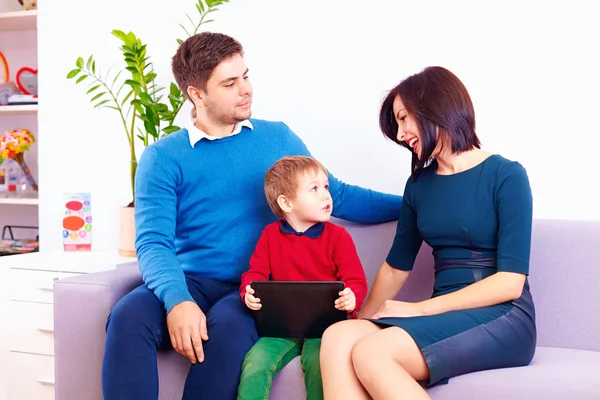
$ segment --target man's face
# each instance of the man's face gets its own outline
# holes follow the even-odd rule
[[[237,54],[232,57],[221,62],[214,70],[207,83],[207,90],[202,92],[206,114],[211,120],[221,124],[231,125],[250,118],[251,114],[252,94],[253,90],[248,77],[248,70],[241,55]]]

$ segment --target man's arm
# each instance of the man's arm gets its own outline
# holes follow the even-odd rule
[[[140,158],[136,174],[135,195],[136,251],[140,270],[145,284],[160,300],[164,305],[167,313],[176,305],[184,301],[194,301],[188,290],[185,277],[177,259],[174,242],[176,223],[177,195],[177,186],[180,179],[173,168],[168,167],[174,160],[163,159],[159,156],[154,148],[151,146],[146,148]]]
[[[329,172],[329,184],[333,202],[333,216],[345,220],[361,223],[379,223],[398,220],[400,209],[402,202],[402,196],[383,193],[353,185],[347,184],[337,179],[334,175]],[[286,126],[289,134],[291,143],[297,154],[300,155],[311,156],[309,151],[301,139],[290,129]]]

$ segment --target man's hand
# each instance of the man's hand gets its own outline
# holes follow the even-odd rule
[[[185,301],[178,304],[171,309],[167,316],[167,325],[173,347],[176,351],[186,357],[194,364],[197,362],[203,362],[204,356],[202,340],[208,340],[208,338],[205,315],[195,302],[189,301]]]
[[[246,293],[244,297],[245,304],[252,310],[259,310],[262,306],[262,304],[260,304],[260,299],[255,297],[254,295],[255,291],[252,289],[250,285],[246,285]]]
[[[349,312],[353,312],[356,307],[356,298],[354,292],[350,288],[346,287],[343,291],[339,292],[339,298],[335,302],[335,308],[339,310],[343,310]]]

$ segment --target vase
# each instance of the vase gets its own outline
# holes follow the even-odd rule
[[[136,257],[135,242],[136,233],[135,228],[135,224],[134,207],[121,207],[120,212],[120,232],[118,252],[120,256],[127,257]]]

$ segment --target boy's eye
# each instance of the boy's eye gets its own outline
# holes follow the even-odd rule
[[[317,191],[318,189],[318,187],[316,186],[312,188],[311,191]]]
[[[329,190],[329,185],[325,185],[325,189],[328,190]]]

